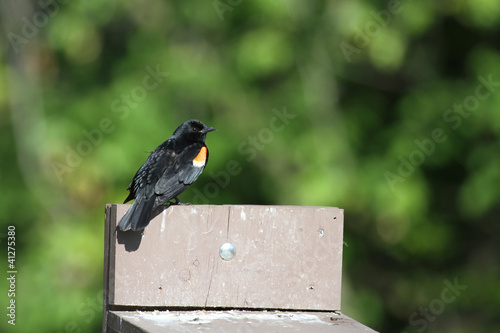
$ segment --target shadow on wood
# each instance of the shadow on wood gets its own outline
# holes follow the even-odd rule
[[[129,230],[124,232],[117,229],[115,229],[117,234],[117,240],[118,244],[122,245],[126,248],[124,249],[128,252],[132,252],[135,251],[139,248],[142,238],[142,231],[133,231]]]

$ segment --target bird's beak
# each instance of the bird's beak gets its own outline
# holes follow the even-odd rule
[[[214,131],[218,130],[217,129],[210,127],[205,127],[202,131],[202,133],[206,133]]]

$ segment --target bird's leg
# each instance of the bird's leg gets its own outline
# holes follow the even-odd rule
[[[174,199],[166,202],[163,205],[168,207],[172,205],[189,205],[192,203],[184,203],[179,200],[178,197],[174,197]]]
[[[163,204],[163,205],[168,207],[172,205],[176,205],[180,203],[180,202],[176,196],[174,199],[176,201],[170,200],[168,201]]]

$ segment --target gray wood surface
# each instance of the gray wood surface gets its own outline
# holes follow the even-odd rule
[[[195,332],[235,332],[258,333],[284,332],[345,333],[375,333],[373,330],[340,313],[326,312],[293,312],[219,311],[179,311],[129,312],[111,311],[110,316],[110,326],[115,332],[130,333],[180,332],[184,333]]]
[[[184,307],[205,308],[216,307],[248,309],[254,308],[334,311],[340,309],[343,232],[343,210],[330,207],[222,205],[180,205],[167,208],[153,219],[142,235],[138,232],[117,232],[115,227],[130,206],[113,204],[106,207],[105,284],[105,307],[109,309],[118,306]],[[227,262],[219,257],[219,247],[226,242],[230,242],[236,247],[236,256]]]

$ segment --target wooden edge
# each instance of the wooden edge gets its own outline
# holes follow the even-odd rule
[[[111,253],[111,247],[115,244],[112,242],[113,222],[116,218],[116,211],[117,207],[116,204],[106,204],[105,212],[104,235],[104,267],[103,272],[104,276],[103,285],[103,332],[108,332],[108,315],[110,308],[108,307],[114,293],[113,286],[114,281],[110,280],[115,278],[111,270],[114,270],[114,266],[115,262],[114,257]]]
[[[110,332],[132,333],[189,332],[207,331],[226,332],[254,332],[266,333],[298,331],[302,332],[333,333],[375,333],[377,332],[338,311],[330,312],[276,311],[228,310],[213,311],[209,310],[203,311],[110,311]]]
[[[151,333],[138,326],[133,325],[131,322],[125,319],[114,311],[109,311],[108,329],[108,333],[120,332],[121,333],[131,332],[136,333]]]

